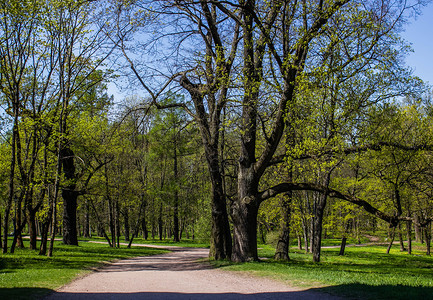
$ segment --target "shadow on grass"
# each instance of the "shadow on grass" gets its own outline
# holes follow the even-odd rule
[[[53,290],[44,288],[0,288],[0,299],[12,299],[16,300],[27,299],[41,299],[50,294],[54,292]]]
[[[202,300],[231,299],[235,300],[242,299],[288,299],[292,300],[297,299],[343,299],[347,298],[352,299],[420,299],[426,300],[433,299],[433,288],[383,285],[384,286],[374,286],[358,284],[345,284],[341,285],[319,288],[313,288],[301,291],[285,292],[274,292],[249,294],[231,293],[171,293],[163,292],[113,293],[108,292],[100,293],[80,293],[56,292],[50,289],[40,288],[0,288],[0,299],[42,299],[46,300],[65,299],[99,299],[103,300],[108,299],[164,299],[168,300],[175,299],[198,299]]]
[[[163,299],[167,300],[176,299],[210,300],[223,299],[233,300],[246,299],[269,299],[267,300],[288,299],[292,300],[301,299],[320,299],[324,300],[352,298],[359,299],[432,299],[433,295],[433,288],[421,288],[402,286],[392,286],[388,285],[380,286],[373,286],[357,284],[348,284],[322,288],[313,288],[301,291],[283,292],[274,292],[247,294],[233,293],[197,293],[153,292],[123,293],[78,293],[56,292],[43,299],[51,300],[60,299],[99,299],[103,300],[108,299]],[[39,296],[45,296],[50,290],[40,289]],[[33,289],[17,289],[17,292],[26,293]],[[0,288],[0,297],[3,291]],[[16,298],[20,300],[26,298]]]
[[[377,285],[355,284],[344,284],[340,285],[332,286],[322,288],[310,289],[312,290],[323,293],[339,295],[357,299],[402,299],[406,300],[411,299],[421,299],[425,300],[429,299],[433,299],[433,287],[418,287],[398,285]]]

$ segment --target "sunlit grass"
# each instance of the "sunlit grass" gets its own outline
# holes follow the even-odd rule
[[[259,262],[252,262],[236,264],[227,262],[213,262],[214,265],[223,269],[235,271],[246,271],[261,276],[265,276],[280,280],[294,286],[309,288],[318,288],[323,291],[360,298],[381,299],[433,299],[433,258],[425,255],[423,251],[415,250],[413,255],[400,252],[397,246],[392,249],[390,255],[386,254],[386,246],[348,247],[344,256],[338,256],[339,248],[323,249],[320,263],[313,263],[311,254],[306,254],[302,251],[292,249],[290,262],[279,262],[273,260],[274,249],[269,246],[260,246],[259,255],[263,259]]]
[[[38,251],[33,251],[26,249],[17,249],[14,254],[6,254],[0,255],[0,299],[27,299],[30,297],[34,298],[38,295],[43,295],[69,282],[78,276],[83,275],[91,271],[92,268],[99,266],[105,262],[131,257],[151,255],[168,252],[164,250],[139,247],[132,247],[130,250],[125,247],[119,249],[111,248],[103,244],[80,242],[78,246],[69,246],[63,245],[58,242],[55,246],[54,256],[50,258],[38,255]]]

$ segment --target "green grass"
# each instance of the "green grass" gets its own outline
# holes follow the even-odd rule
[[[323,249],[320,263],[313,263],[311,255],[295,250],[290,255],[291,261],[287,263],[279,262],[273,260],[274,249],[269,246],[261,246],[259,250],[259,256],[265,258],[260,262],[251,262],[238,264],[226,262],[212,262],[216,266],[226,270],[250,272],[259,276],[265,276],[283,281],[293,286],[309,288],[324,292],[358,298],[367,299],[433,299],[433,258],[426,256],[419,250],[412,255],[400,252],[397,245],[392,249],[390,254],[386,255],[386,246],[346,247],[346,256],[338,256],[339,249]]]
[[[415,243],[414,255],[401,253],[398,246],[394,246],[389,255],[386,254],[386,246],[347,247],[345,256],[338,256],[339,248],[323,249],[321,263],[313,263],[311,255],[292,248],[290,253],[291,261],[288,263],[273,261],[274,249],[268,245],[259,245],[259,256],[264,259],[260,262],[239,263],[221,262],[211,262],[218,268],[234,271],[249,272],[259,276],[267,276],[287,283],[291,285],[339,295],[365,299],[433,299],[433,258],[424,255],[424,247]],[[17,249],[15,254],[0,255],[0,299],[21,299],[38,298],[69,282],[78,276],[83,275],[104,262],[130,257],[157,254],[166,251],[139,247],[113,249],[104,244],[89,243],[82,241],[79,247],[67,246],[57,243],[53,259],[37,255],[37,251],[31,251],[27,249]],[[149,240],[135,239],[134,243],[141,243],[159,245],[171,245],[187,247],[209,247],[208,243],[186,240],[176,244],[171,240]],[[324,243],[331,246],[337,242],[331,240]],[[93,238],[92,240],[105,241]]]
[[[37,251],[33,251],[26,249],[17,249],[14,254],[6,254],[0,255],[0,299],[21,299],[38,298],[71,281],[78,276],[83,275],[91,271],[92,268],[100,266],[105,262],[131,257],[151,255],[168,252],[166,250],[137,247],[114,249],[102,244],[80,242],[78,246],[68,246],[56,243],[53,257],[39,256]]]

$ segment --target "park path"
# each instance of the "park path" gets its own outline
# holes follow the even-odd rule
[[[276,281],[235,272],[213,269],[209,264],[196,262],[208,256],[208,249],[196,248],[183,248],[159,246],[170,250],[173,252],[153,256],[139,257],[117,261],[106,266],[61,288],[44,299],[48,300],[69,299],[126,299],[198,299],[203,300],[230,299],[313,299],[336,300],[340,298],[323,293],[295,288]]]

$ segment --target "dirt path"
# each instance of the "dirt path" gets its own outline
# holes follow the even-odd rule
[[[276,281],[215,269],[204,263],[199,263],[195,261],[208,256],[208,249],[167,247],[174,252],[154,256],[140,257],[118,261],[73,282],[63,287],[45,299],[49,300],[66,299],[177,299],[303,299],[342,299],[331,295],[293,288]]]

